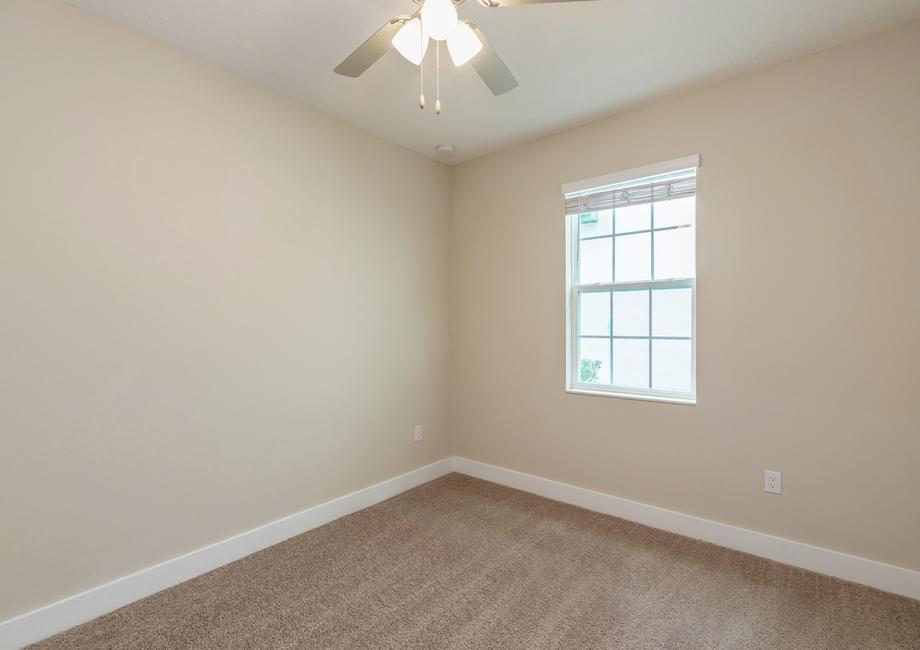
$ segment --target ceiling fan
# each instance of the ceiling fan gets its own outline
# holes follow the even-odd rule
[[[472,21],[459,18],[457,8],[466,0],[412,0],[419,7],[414,13],[394,17],[337,66],[334,71],[343,76],[358,77],[393,47],[407,60],[420,67],[420,108],[425,109],[424,86],[424,60],[430,41],[435,41],[438,96],[435,109],[438,115],[441,111],[439,92],[440,44],[445,40],[450,57],[456,67],[471,61],[473,67],[494,95],[501,95],[517,87],[518,82],[480,30]],[[586,0],[477,0],[481,5],[491,8],[522,5],[582,1]]]

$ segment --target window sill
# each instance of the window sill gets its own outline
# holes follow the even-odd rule
[[[691,406],[696,405],[697,401],[695,398],[687,398],[651,395],[639,394],[611,391],[586,389],[570,387],[566,389],[567,393],[579,395],[620,398],[644,401],[660,402],[674,404],[687,405]]]

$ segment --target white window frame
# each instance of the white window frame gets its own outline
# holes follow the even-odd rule
[[[635,399],[692,405],[697,403],[697,379],[696,270],[692,278],[630,282],[616,282],[581,285],[575,283],[578,271],[578,214],[565,216],[566,338],[566,392],[578,394]],[[579,297],[581,293],[617,291],[662,289],[665,288],[691,288],[691,389],[689,393],[649,388],[636,388],[579,382],[578,321]],[[674,160],[565,184],[561,187],[563,195],[569,197],[584,193],[647,182],[651,177],[699,168],[700,156],[690,156]],[[697,229],[699,221],[698,209],[693,227],[694,265],[696,258]],[[652,337],[649,331],[649,337],[625,337],[648,339],[651,357],[652,340],[670,337]],[[652,216],[649,232],[654,233],[654,220]],[[654,243],[652,249],[652,268],[654,268]],[[611,340],[623,337],[603,336]],[[697,194],[699,185],[697,172]],[[649,299],[651,311],[651,291]]]

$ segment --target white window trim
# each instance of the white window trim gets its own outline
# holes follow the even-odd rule
[[[637,289],[654,287],[685,286],[692,288],[691,317],[691,390],[689,397],[687,393],[652,389],[631,389],[623,387],[605,388],[596,384],[583,383],[576,380],[578,376],[577,361],[578,337],[576,329],[576,318],[579,294],[586,291],[611,291],[615,288],[622,288],[624,283],[606,283],[580,286],[573,284],[574,262],[577,258],[578,239],[573,237],[574,223],[580,215],[566,215],[564,223],[566,248],[565,263],[565,290],[566,320],[565,357],[566,361],[565,388],[567,393],[592,396],[613,397],[676,404],[695,405],[698,399],[697,382],[697,367],[696,278],[690,279],[629,283]],[[580,193],[663,174],[699,167],[701,163],[699,154],[682,158],[564,184],[562,188],[564,196],[569,197]],[[696,259],[696,235],[699,219],[698,210],[694,227],[694,259]]]

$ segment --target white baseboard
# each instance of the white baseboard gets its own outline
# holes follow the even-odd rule
[[[532,475],[455,456],[454,468],[457,472],[493,482],[594,511],[618,517],[689,537],[834,577],[920,600],[920,572],[867,559],[665,509]]]
[[[0,650],[10,650],[38,641],[285,540],[392,497],[412,488],[455,471],[556,500],[806,569],[920,600],[920,572],[830,550],[609,495],[603,493],[460,457],[448,458],[259,527],[0,623]]]
[[[267,524],[67,598],[0,623],[0,650],[11,650],[38,641],[246,556],[270,546],[390,498],[412,488],[450,473],[453,467],[453,458],[448,458]]]

